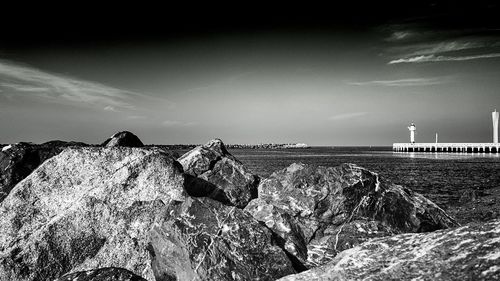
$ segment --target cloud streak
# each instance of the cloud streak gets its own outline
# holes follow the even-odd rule
[[[427,55],[423,55],[406,58],[403,58],[392,60],[387,64],[411,63],[439,62],[452,61],[465,61],[481,59],[497,58],[500,57],[500,53],[490,53],[488,54],[484,54],[464,56],[456,56],[434,55],[435,54]]]
[[[410,57],[422,55],[440,54],[450,52],[462,51],[466,50],[482,48],[489,46],[486,42],[479,41],[461,40],[453,40],[455,41],[450,41],[433,43],[415,44],[407,46],[394,47],[389,50],[392,52],[399,53],[403,53],[405,57]]]
[[[409,79],[389,80],[379,80],[360,82],[348,82],[349,85],[360,86],[379,86],[396,87],[419,86],[426,86],[437,85],[442,84],[447,82],[447,79],[437,78],[407,78]]]
[[[352,119],[366,115],[369,112],[354,112],[350,113],[347,113],[335,115],[328,118],[328,120],[332,121],[347,120]]]
[[[137,109],[136,103],[156,99],[155,98],[138,93],[107,86],[103,84],[77,79],[63,75],[55,74],[44,71],[31,67],[0,60],[0,93],[5,92],[23,94],[31,98],[37,98],[42,101],[73,105],[82,105],[86,106],[99,107],[106,111],[112,111],[133,110]],[[160,100],[168,104],[168,100]]]
[[[412,63],[455,61],[465,61],[496,58],[500,56],[499,42],[498,35],[487,29],[460,29],[434,30],[422,24],[408,24],[383,26],[380,30],[384,32],[390,31],[389,37],[385,37],[385,41],[390,43],[383,52],[390,58],[386,64]]]

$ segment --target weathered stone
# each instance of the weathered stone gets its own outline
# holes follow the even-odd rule
[[[243,209],[250,201],[257,196],[257,186],[259,182],[259,177],[251,173],[233,156],[227,151],[221,140],[215,139],[202,146],[197,147],[180,157],[177,161],[183,166],[186,177],[186,190],[190,195],[198,197],[209,197],[229,205],[233,205]]]
[[[197,176],[202,174],[212,169],[216,162],[224,157],[236,160],[227,150],[223,142],[219,139],[215,139],[210,141],[204,145],[195,147],[195,148],[181,156],[177,161],[184,167],[184,173],[189,174],[193,176]]]
[[[476,223],[457,228],[418,234],[412,233],[374,239],[342,252],[327,264],[298,274],[284,277],[279,281],[346,280],[483,280],[500,280],[500,220],[494,220],[487,223]]]
[[[154,258],[153,265],[156,280],[272,280],[295,272],[290,261],[283,250],[276,245],[271,232],[255,220],[247,213],[233,206],[227,206],[208,198],[188,198],[185,202],[172,204],[163,223],[158,227],[154,228],[151,235],[150,252]]]
[[[172,157],[157,149],[125,148],[96,148],[68,148],[58,155],[46,161],[15,187],[0,205],[0,280],[51,280],[69,272],[73,272],[104,267],[118,267],[127,269],[149,280],[154,280],[150,254],[147,249],[148,233],[158,215],[174,200],[184,200],[183,177],[180,166]]]
[[[121,268],[108,267],[106,268],[102,268],[85,271],[78,272],[67,274],[61,277],[56,279],[55,281],[147,281],[147,280],[125,269]]]
[[[112,147],[143,147],[144,145],[140,139],[135,135],[132,133],[128,131],[124,131],[116,133],[101,144],[103,145],[101,146]]]
[[[21,143],[5,146],[0,152],[0,202],[2,202],[16,184],[26,177],[43,162],[52,157],[60,153],[64,148],[72,146],[88,146],[84,143],[57,141],[52,141],[42,144]]]
[[[307,240],[305,238],[299,222],[297,218],[277,207],[259,198],[253,200],[245,207],[245,211],[249,212],[257,220],[262,222],[277,235],[277,239],[280,246],[290,254],[292,259],[295,258],[300,262],[294,260],[296,269],[303,270],[307,268],[303,265],[307,264]]]
[[[256,219],[263,222],[283,240],[284,248],[308,268],[327,263],[339,252],[373,238],[407,232],[425,232],[459,225],[441,209],[423,196],[403,187],[388,183],[381,182],[376,174],[352,164],[346,164],[336,167],[317,167],[301,164],[293,164],[286,168],[277,172],[261,182],[258,188],[259,198],[249,203],[245,210],[252,214]]]

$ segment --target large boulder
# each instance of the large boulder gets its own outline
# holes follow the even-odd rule
[[[121,268],[107,267],[109,268],[102,268],[91,270],[78,272],[67,274],[61,277],[56,279],[55,281],[147,281],[147,280],[125,269]]]
[[[101,144],[102,146],[109,147],[143,147],[144,145],[140,139],[135,135],[132,133],[128,131],[123,131],[116,133],[109,138]]]
[[[296,272],[284,251],[276,245],[272,233],[244,211],[233,206],[226,206],[217,201],[207,198],[188,198],[185,202],[172,204],[166,214],[164,222],[152,230],[150,248],[156,280],[272,280]]]
[[[327,264],[298,274],[285,277],[279,281],[308,281],[319,280],[323,281],[336,280],[469,280],[500,280],[500,220],[494,220],[487,223],[476,223],[457,228],[419,234],[412,233],[374,239],[342,252]]]
[[[250,202],[245,209],[258,220],[264,223],[280,238],[283,248],[295,258],[295,262],[302,264],[306,269],[327,263],[341,251],[373,238],[408,232],[426,232],[456,226],[456,222],[435,204],[421,195],[403,187],[389,183],[382,182],[376,174],[352,164],[346,164],[336,167],[317,167],[301,164],[293,164],[288,167],[272,174],[269,178],[262,181],[258,188],[259,197]]]
[[[202,146],[197,147],[183,155],[177,160],[183,167],[186,177],[186,190],[190,195],[198,197],[209,197],[224,203],[242,208],[246,206],[250,201],[257,196],[257,186],[259,182],[259,177],[253,174],[239,161],[232,155],[227,150],[221,140],[215,139]]]
[[[154,280],[150,253],[148,249],[148,234],[159,214],[174,200],[184,200],[183,179],[182,170],[178,163],[169,155],[157,149],[125,148],[94,148],[68,148],[58,155],[46,161],[16,186],[0,205],[0,280],[51,280],[67,273],[105,267],[117,267],[124,268],[149,280]]]
[[[52,141],[41,144],[35,144],[22,142],[20,143],[4,146],[0,152],[0,202],[2,202],[16,184],[26,177],[43,162],[52,157],[60,153],[64,148],[72,146],[88,146],[84,143],[57,141]]]

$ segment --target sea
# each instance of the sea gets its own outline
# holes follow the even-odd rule
[[[293,163],[303,163],[318,166],[325,166],[330,167],[337,166],[343,163],[353,163],[377,173],[382,177],[397,184],[402,185],[422,194],[440,206],[445,207],[460,204],[461,197],[471,191],[475,191],[479,193],[500,188],[500,154],[494,153],[453,153],[393,152],[391,147],[312,147],[305,149],[229,149],[229,152],[242,162],[253,172],[262,177],[266,177],[278,170],[285,168]]]

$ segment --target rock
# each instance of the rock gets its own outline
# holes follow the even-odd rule
[[[391,237],[377,238],[342,252],[327,264],[298,274],[284,277],[279,281],[346,280],[483,280],[500,280],[500,220],[495,220],[484,224],[478,223],[471,224],[457,228],[437,231],[432,233],[410,234],[402,234]]]
[[[2,202],[16,184],[27,176],[42,163],[48,159],[60,153],[64,148],[72,146],[87,146],[86,144],[82,143],[58,141],[52,141],[40,145],[22,142],[17,144],[10,145],[3,147],[0,153],[0,202]]]
[[[195,147],[195,148],[181,156],[177,161],[184,167],[184,173],[189,174],[193,176],[197,176],[202,174],[210,170],[215,166],[216,162],[224,157],[232,159],[235,159],[227,150],[223,142],[219,139],[215,139],[210,141],[204,145]]]
[[[138,137],[132,133],[128,131],[123,131],[121,132],[116,133],[101,144],[103,145],[101,146],[112,147],[143,147],[144,145]]]
[[[177,203],[170,206],[164,221],[160,226],[153,229],[151,236],[150,250],[153,261],[153,268],[156,280],[272,280],[295,272],[290,261],[284,252],[276,245],[271,232],[255,220],[247,213],[233,206],[226,206],[217,201],[207,198],[188,198],[185,202]]]
[[[183,155],[177,161],[183,166],[186,177],[186,183],[185,187],[188,194],[198,197],[209,197],[226,204],[244,208],[251,200],[257,196],[257,186],[259,182],[259,177],[251,173],[232,155],[227,151],[222,141],[218,139],[215,139],[202,146],[197,147]]]
[[[51,280],[67,273],[104,267],[115,267],[124,268],[149,280],[154,280],[150,254],[147,249],[149,231],[157,217],[173,200],[184,200],[183,179],[181,168],[170,155],[156,149],[128,148],[121,147],[111,148],[89,147],[87,148],[68,148],[58,155],[46,161],[15,187],[0,205],[0,280]]]
[[[459,225],[435,204],[421,195],[401,186],[380,181],[378,175],[352,164],[346,164],[336,167],[317,167],[301,164],[293,164],[286,168],[272,174],[269,178],[262,181],[258,188],[258,198],[249,203],[245,210],[267,226],[282,239],[283,248],[305,267],[310,268],[327,263],[341,251],[373,238],[401,233],[432,231]]]
[[[109,268],[101,268],[92,270],[77,272],[65,275],[61,277],[56,279],[55,281],[147,281],[147,280],[125,269],[121,268],[107,267]]]

